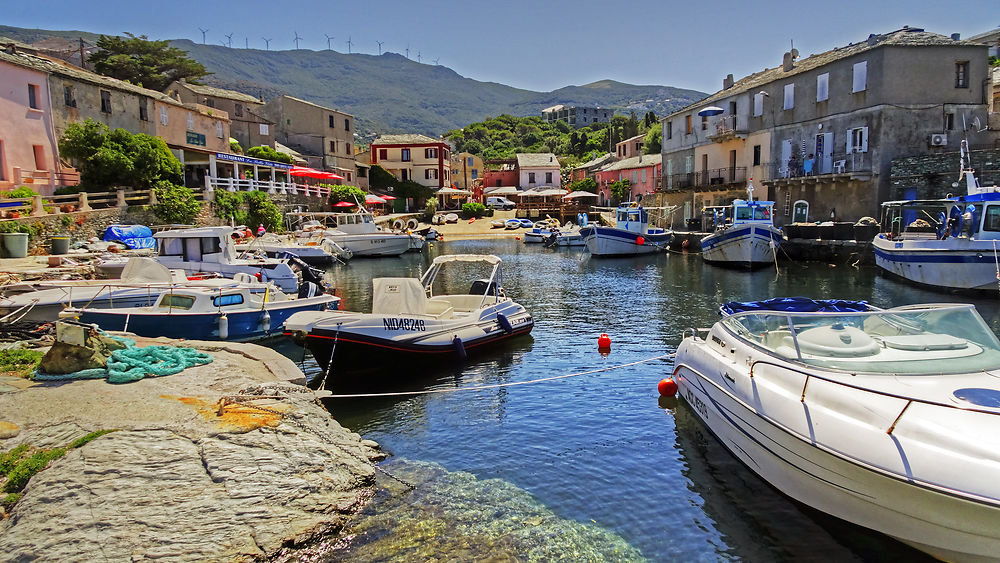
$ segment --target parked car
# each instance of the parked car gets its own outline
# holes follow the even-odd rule
[[[487,200],[486,206],[494,209],[511,210],[515,208],[516,204],[512,201],[504,197],[498,196],[489,196]]]

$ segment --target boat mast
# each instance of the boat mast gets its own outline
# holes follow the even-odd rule
[[[980,185],[974,174],[974,170],[971,165],[971,156],[968,148],[967,139],[962,138],[960,145],[960,157],[961,161],[959,182],[964,176],[966,183],[967,195],[972,195],[979,192]]]

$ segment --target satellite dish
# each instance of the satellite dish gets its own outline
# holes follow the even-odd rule
[[[989,128],[987,127],[982,127],[981,121],[979,117],[977,116],[973,119],[973,123],[974,129],[978,132],[982,132]]]

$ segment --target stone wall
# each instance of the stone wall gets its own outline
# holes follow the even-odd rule
[[[953,184],[958,181],[960,152],[948,152],[939,154],[912,156],[893,159],[891,166],[890,189],[890,200],[900,200],[912,197],[919,199],[932,199],[945,197],[949,194],[958,195],[965,194],[964,182],[957,189]],[[971,161],[980,185],[987,186],[1000,184],[1000,149],[971,151]]]

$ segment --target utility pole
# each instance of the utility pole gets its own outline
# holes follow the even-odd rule
[[[328,43],[328,50],[332,50],[331,43],[331,41],[336,37],[324,33],[325,37],[326,36]]]
[[[353,53],[352,52],[351,48],[352,44],[352,40],[350,36],[349,35],[349,39],[346,42],[348,49],[349,54]]]
[[[268,50],[269,50],[269,42],[273,39],[261,37],[265,42],[265,49]]]
[[[302,38],[298,35],[297,31],[293,33],[295,34],[295,36],[294,41],[296,45],[296,50],[300,49],[299,48],[299,42]]]
[[[378,48],[379,56],[381,56],[382,52],[382,46],[384,42],[385,41],[376,41],[377,45],[378,43]]]
[[[206,42],[206,34],[209,29],[206,29],[198,28],[201,32],[203,36],[203,44],[207,43]]]

